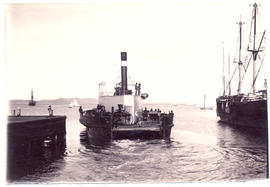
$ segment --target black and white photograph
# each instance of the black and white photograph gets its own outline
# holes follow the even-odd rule
[[[1,135],[3,183],[8,185],[29,184],[172,184],[206,183],[231,184],[255,182],[269,183],[269,144],[267,87],[269,87],[269,25],[270,3],[265,0],[174,0],[168,1],[128,0],[40,1],[12,1],[4,0],[1,4],[1,45],[2,49],[1,68]]]

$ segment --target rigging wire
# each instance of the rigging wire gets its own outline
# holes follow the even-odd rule
[[[257,56],[258,56],[261,62],[261,64],[257,72],[252,84],[252,88],[254,86],[257,79],[258,73],[259,73],[263,63],[264,58],[264,56],[262,61],[258,52],[260,52],[260,49],[264,38],[265,34],[266,31],[264,31],[259,45],[258,48],[256,55]],[[255,63],[254,61],[253,63]]]
[[[249,66],[250,62],[252,58],[252,54],[251,54],[247,65],[246,68],[244,67],[245,72],[244,73],[242,77],[242,81],[241,79],[242,82],[244,78]]]
[[[261,68],[263,64],[264,56],[262,60],[261,59],[259,53],[258,56],[261,62],[260,66],[257,72],[255,77],[251,88],[249,92],[251,92],[252,89],[256,81]]]
[[[237,69],[237,65],[230,79],[227,84],[226,88],[226,92],[228,88],[229,86],[229,85],[231,82]]]

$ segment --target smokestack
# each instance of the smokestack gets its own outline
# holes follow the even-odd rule
[[[121,95],[125,95],[126,94],[128,89],[127,84],[127,62],[126,64],[127,58],[127,52],[121,52]]]

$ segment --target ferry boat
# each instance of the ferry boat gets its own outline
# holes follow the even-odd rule
[[[223,69],[223,95],[216,99],[216,109],[217,115],[220,119],[220,121],[228,123],[234,125],[238,126],[242,126],[261,129],[268,129],[267,110],[267,83],[265,78],[264,89],[257,91],[256,90],[255,84],[263,63],[263,61],[260,57],[259,53],[263,51],[262,46],[265,34],[265,30],[263,33],[257,45],[256,41],[258,33],[256,26],[256,22],[258,9],[258,5],[253,3],[253,9],[251,25],[252,30],[251,31],[250,38],[252,46],[250,50],[249,45],[247,51],[251,53],[248,63],[244,63],[241,58],[242,44],[242,27],[243,23],[240,19],[239,26],[239,57],[237,61],[236,60],[239,75],[238,82],[238,87],[236,95],[231,95],[230,91],[230,85],[232,78],[230,79],[226,88],[229,88],[229,94],[225,94],[225,87],[224,66]],[[242,81],[245,74],[251,61],[253,63],[253,79],[251,83],[252,87],[250,92],[246,94],[242,93],[241,89],[242,85]],[[258,62],[258,57],[261,62],[261,64],[257,71],[256,66]],[[245,72],[242,73],[243,68]],[[224,47],[223,52],[224,54]],[[223,63],[224,65],[224,58]]]
[[[128,88],[127,69],[127,52],[121,52],[121,82],[115,85],[113,94],[109,95],[101,91],[99,95],[97,107],[93,109],[84,111],[80,106],[80,123],[87,127],[87,133],[90,140],[107,141],[118,139],[161,139],[170,140],[171,128],[174,126],[173,121],[174,115],[173,111],[165,113],[158,109],[152,109],[142,108],[142,99],[146,99],[149,95],[146,93],[141,93],[141,84],[135,84],[135,92]],[[100,88],[105,84],[103,83],[99,84]]]

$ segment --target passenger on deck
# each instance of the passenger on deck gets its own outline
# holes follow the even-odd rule
[[[138,86],[138,94],[140,97],[141,89],[141,83],[139,83]]]
[[[159,118],[161,115],[161,111],[162,110],[158,109],[158,114]]]
[[[98,112],[105,112],[105,106],[98,104],[97,107]]]
[[[79,108],[80,115],[81,114],[83,114],[83,110],[81,105]]]
[[[137,96],[138,92],[138,86],[136,82],[135,87],[135,96]]]
[[[172,109],[171,112],[169,114],[169,124],[172,124],[173,122],[173,120],[174,114]]]
[[[144,109],[142,114],[143,118],[143,121],[146,121],[148,117],[148,112],[146,106],[145,109]]]
[[[118,104],[118,110],[116,111],[120,112],[124,111],[124,108],[122,104]]]

